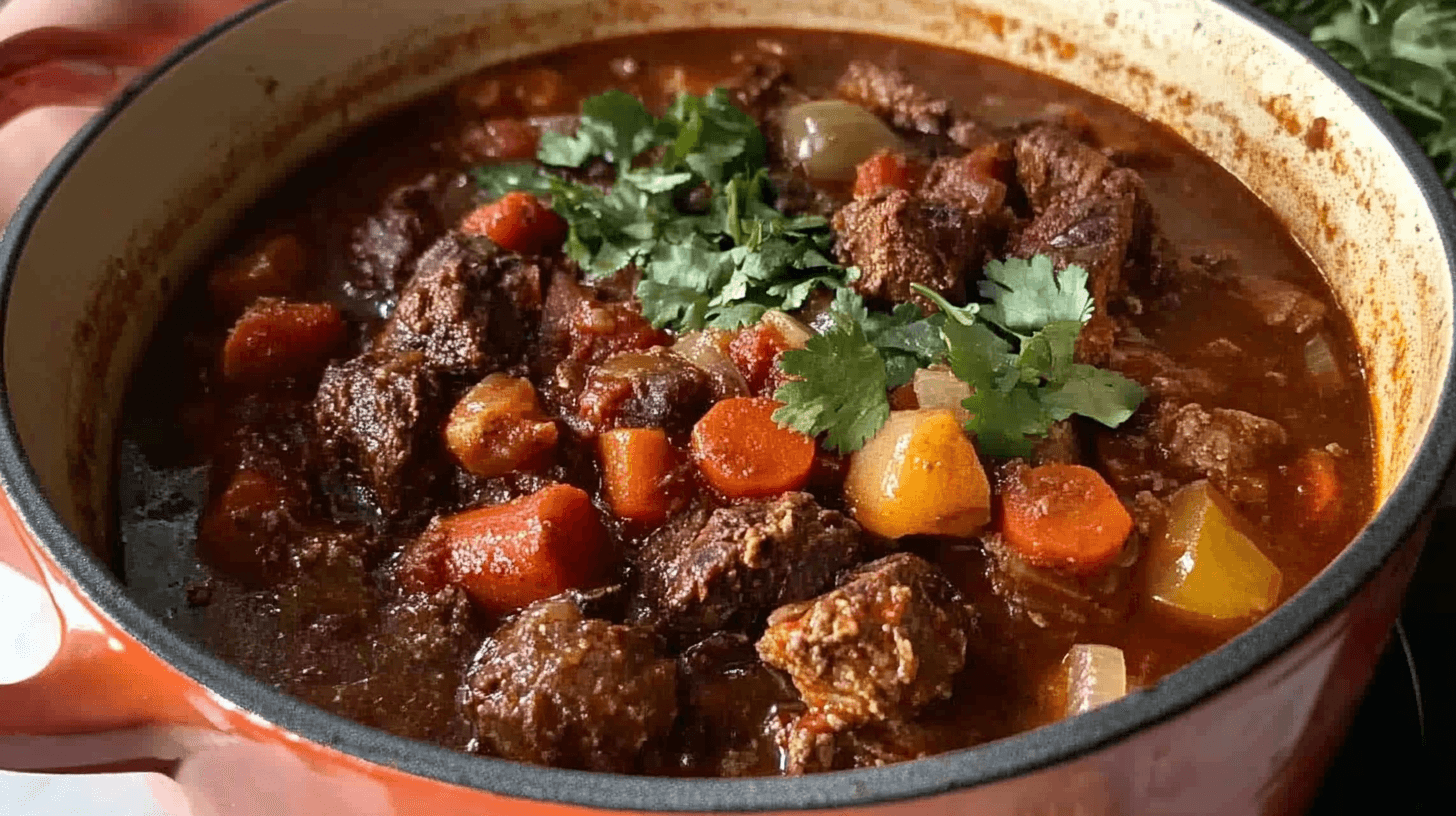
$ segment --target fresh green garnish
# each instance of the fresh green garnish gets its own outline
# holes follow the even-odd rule
[[[473,170],[474,181],[493,198],[515,189],[549,194],[552,208],[570,225],[565,252],[591,275],[607,275],[633,264],[643,273],[637,292],[645,316],[656,326],[688,331],[705,327],[732,328],[756,321],[768,309],[796,310],[815,288],[842,286],[853,273],[830,260],[832,233],[823,217],[788,217],[771,207],[764,138],[753,119],[732,105],[725,90],[717,89],[704,96],[681,95],[661,118],[655,117],[632,95],[612,90],[583,101],[581,121],[574,135],[543,134],[537,156],[543,165],[577,168],[598,157],[616,166],[615,183],[606,191],[524,163],[486,165]],[[687,213],[678,207],[678,197],[704,184],[711,193],[705,213]]]
[[[1053,423],[1079,413],[1113,428],[1128,419],[1146,395],[1140,385],[1118,374],[1074,361],[1076,340],[1093,311],[1085,270],[1074,265],[1055,272],[1049,257],[1037,256],[1029,260],[1014,259],[988,264],[980,291],[986,302],[956,307],[931,290],[916,284],[916,291],[935,302],[941,312],[925,318],[914,304],[901,304],[889,315],[868,310],[854,291],[839,289],[830,311],[833,323],[825,333],[810,340],[804,349],[784,353],[780,365],[799,380],[780,387],[774,397],[786,405],[774,414],[777,421],[810,434],[826,433],[825,444],[844,453],[858,449],[882,426],[890,411],[886,390],[908,382],[917,369],[946,360],[956,376],[972,386],[972,396],[963,403],[972,416],[967,426],[983,453],[999,456],[1027,455]]]
[[[889,387],[885,359],[868,338],[861,324],[840,312],[832,312],[833,324],[828,330],[809,339],[803,349],[786,351],[779,363],[785,372],[802,379],[781,385],[773,396],[785,404],[772,415],[776,422],[812,435],[825,434],[824,444],[831,449],[847,452],[859,449],[876,433],[889,417],[890,409],[886,393]]]
[[[1456,8],[1451,8],[1448,0],[1255,0],[1256,5],[1283,18],[1331,55],[1371,89],[1414,135],[1436,164],[1447,186],[1456,191]]]
[[[1079,413],[1112,428],[1127,420],[1146,395],[1141,386],[1117,373],[1074,362],[1075,346],[1083,324],[1092,316],[1093,303],[1086,289],[1087,271],[1074,265],[1056,273],[1049,258],[1039,255],[1029,260],[1013,259],[988,264],[981,292],[989,303],[957,308],[932,291],[915,284],[916,291],[935,302],[947,316],[941,327],[952,371],[972,388],[972,396],[962,403],[972,416],[967,425],[982,452],[997,456],[1028,455],[1053,423]]]

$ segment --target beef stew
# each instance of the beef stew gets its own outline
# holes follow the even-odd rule
[[[127,579],[141,599],[212,650],[306,701],[395,733],[523,761],[623,772],[699,775],[797,773],[900,761],[997,738],[1058,719],[1099,679],[1068,655],[1091,644],[1119,651],[1125,688],[1145,686],[1226,640],[1307,582],[1357,531],[1372,509],[1370,410],[1349,328],[1315,269],[1275,219],[1237,182],[1173,137],[1106,102],[994,62],[868,36],[715,30],[598,43],[487,71],[340,146],[260,204],[167,318],[132,386],[123,434],[120,519]],[[666,190],[635,189],[689,232],[690,270],[752,247],[798,253],[775,289],[748,275],[738,301],[669,306],[670,240],[618,262],[582,219],[636,174]],[[977,327],[1028,362],[1038,333],[1069,321],[1077,368],[1103,397],[1034,427],[991,425],[988,388],[970,385],[962,345]],[[607,128],[609,89],[626,90],[656,116],[723,132],[752,121],[724,144],[761,146],[761,175],[742,154],[667,165],[674,144]],[[1041,268],[1078,314],[1026,329],[995,285]],[[843,363],[844,404],[885,408],[879,423],[812,410],[830,338],[860,355]],[[731,190],[749,202],[740,213],[779,231],[765,238],[705,229]],[[1045,371],[1007,394],[1052,396]],[[545,171],[528,164],[549,146],[554,160]]]

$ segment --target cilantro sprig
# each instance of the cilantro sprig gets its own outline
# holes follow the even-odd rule
[[[654,116],[637,98],[620,91],[608,91],[583,101],[579,126],[573,134],[543,133],[536,157],[544,166],[576,169],[597,158],[614,166],[615,182],[605,190],[528,163],[487,164],[472,171],[478,187],[494,198],[514,189],[549,195],[552,208],[569,223],[565,252],[592,276],[608,275],[633,264],[643,273],[637,292],[644,314],[655,326],[689,331],[706,326],[732,328],[756,321],[768,309],[796,310],[816,288],[842,286],[852,273],[831,260],[832,234],[825,219],[814,216],[787,217],[773,208],[766,167],[767,146],[755,120],[735,107],[723,89],[700,96],[681,94],[661,117]],[[711,192],[706,212],[685,212],[678,203],[683,192],[704,185]]]
[[[979,290],[985,302],[956,307],[925,286],[914,287],[939,307],[939,313],[925,318],[913,304],[901,304],[890,316],[869,311],[851,290],[840,289],[831,310],[831,326],[800,350],[784,353],[780,366],[799,380],[782,385],[774,396],[786,405],[775,414],[776,420],[810,434],[825,433],[825,445],[844,452],[858,449],[884,424],[890,412],[886,390],[909,381],[916,369],[945,360],[955,375],[970,385],[973,393],[963,404],[971,416],[967,426],[983,452],[995,456],[1027,456],[1054,423],[1077,413],[1113,428],[1128,419],[1146,395],[1141,386],[1117,373],[1074,362],[1076,340],[1094,308],[1084,268],[1071,265],[1057,273],[1048,257],[990,262]]]

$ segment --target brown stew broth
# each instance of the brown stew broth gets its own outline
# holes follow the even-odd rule
[[[220,387],[214,369],[231,322],[208,305],[207,271],[256,244],[258,236],[289,232],[301,239],[312,261],[300,299],[333,301],[351,320],[349,357],[360,350],[393,301],[349,284],[349,234],[393,188],[432,172],[449,179],[468,168],[447,147],[469,118],[448,92],[367,128],[306,167],[255,206],[167,314],[133,380],[124,414],[118,487],[123,577],[142,604],[229,662],[318,706],[408,736],[464,748],[469,737],[453,703],[470,650],[444,648],[421,656],[371,645],[384,623],[375,615],[351,616],[343,606],[390,586],[386,559],[372,574],[378,586],[319,591],[337,603],[323,619],[298,608],[318,597],[243,586],[198,564],[193,548],[198,518],[236,465],[264,448],[303,484],[312,507],[345,526],[388,530],[369,546],[391,553],[420,531],[431,515],[465,508],[443,505],[378,528],[377,512],[348,486],[321,483],[303,473],[312,441],[312,387],[237,393]],[[1288,431],[1291,451],[1339,446],[1345,506],[1336,522],[1313,531],[1282,514],[1277,473],[1270,502],[1250,518],[1265,554],[1283,571],[1282,600],[1304,585],[1337,554],[1367,520],[1372,504],[1372,421],[1350,328],[1318,271],[1273,214],[1232,176],[1167,130],[1099,97],[1004,64],[942,49],[868,36],[794,31],[716,30],[659,34],[583,45],[483,73],[504,74],[527,66],[554,69],[565,81],[556,103],[535,114],[575,114],[581,98],[615,86],[637,94],[656,110],[665,105],[675,82],[708,87],[735,74],[734,55],[767,38],[783,46],[797,87],[826,96],[849,59],[862,59],[895,69],[989,125],[1008,125],[1038,116],[1053,104],[1081,110],[1107,145],[1136,145],[1124,162],[1142,174],[1161,229],[1184,257],[1224,258],[1237,271],[1288,281],[1314,294],[1329,307],[1322,329],[1331,340],[1344,386],[1319,390],[1304,381],[1304,341],[1276,335],[1239,296],[1213,289],[1174,303],[1162,299],[1128,320],[1172,358],[1199,366],[1226,387],[1215,404],[1275,420]],[[1059,666],[1069,642],[1008,613],[988,587],[986,559],[975,541],[916,539],[902,544],[938,564],[980,612],[980,627],[953,697],[926,710],[920,718],[947,724],[937,749],[964,747],[1056,720]],[[1136,577],[1128,585],[1130,612],[1114,625],[1086,624],[1075,641],[1119,646],[1126,654],[1130,686],[1147,686],[1228,640],[1248,623],[1214,629],[1175,618],[1136,594]],[[594,491],[599,482],[589,444],[584,454],[563,454],[551,474]],[[712,773],[716,762],[648,758],[640,770],[668,774]],[[506,478],[456,495],[497,503],[521,489]],[[462,641],[484,639],[495,622],[469,615]],[[478,201],[464,179],[455,183],[456,219]],[[741,772],[774,773],[776,759],[766,755],[738,767]],[[1219,337],[1233,341],[1244,353],[1220,356],[1210,345]],[[624,55],[640,63],[635,80],[619,78]],[[632,532],[615,524],[611,530],[629,547]]]

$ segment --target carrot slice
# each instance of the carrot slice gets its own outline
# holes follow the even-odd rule
[[[813,439],[799,432],[778,425],[771,416],[782,404],[764,397],[739,397],[719,401],[695,424],[691,438],[692,453],[700,471],[712,486],[725,495],[733,498],[767,496],[801,488],[807,483],[813,468],[816,447]]]
[[[605,492],[614,513],[620,518],[652,525],[661,524],[670,513],[673,502],[671,475],[678,462],[678,456],[662,428],[620,428],[603,433],[598,438],[598,449],[601,462]]]
[[[1025,470],[1008,481],[1001,494],[1002,530],[1006,543],[1029,563],[1082,575],[1093,573],[1109,565],[1120,554],[1133,526],[1133,520],[1105,479],[1094,470],[1080,465],[1047,464]]]
[[[230,317],[239,313],[259,299],[265,297],[281,297],[293,294],[301,284],[307,263],[307,253],[299,239],[289,233],[271,237],[254,252],[225,264],[214,271],[208,279],[208,292],[214,306],[220,313]]]
[[[857,165],[853,194],[854,198],[863,198],[873,196],[885,188],[908,190],[914,187],[919,174],[918,169],[902,154],[883,149]]]
[[[566,238],[568,229],[565,221],[532,194],[513,190],[496,201],[481,207],[466,216],[461,225],[461,230],[469,234],[483,235],[506,250],[523,254],[538,254],[559,248]]]
[[[236,322],[225,343],[222,355],[222,372],[224,380],[232,384],[263,385],[274,380],[316,374],[347,338],[347,327],[337,308],[329,303],[292,303],[271,299],[263,299],[254,304]]]
[[[280,544],[291,528],[290,495],[282,483],[263,472],[244,468],[235,473],[224,490],[208,506],[199,523],[196,547],[199,558],[214,569],[250,585],[261,585],[278,565],[282,556]]]
[[[597,586],[610,577],[611,543],[588,494],[574,486],[557,484],[507,503],[435,518],[423,534],[403,554],[399,574],[407,589],[435,592],[448,584],[459,584],[476,604],[491,614],[503,614],[569,589]]]
[[[1297,498],[1300,523],[1318,525],[1330,523],[1338,516],[1343,489],[1334,456],[1326,450],[1309,450],[1291,466],[1288,474]]]
[[[772,394],[778,384],[774,375],[778,370],[777,362],[782,353],[791,346],[778,329],[765,323],[758,323],[742,329],[735,334],[728,347],[729,357],[742,374],[753,394]]]

